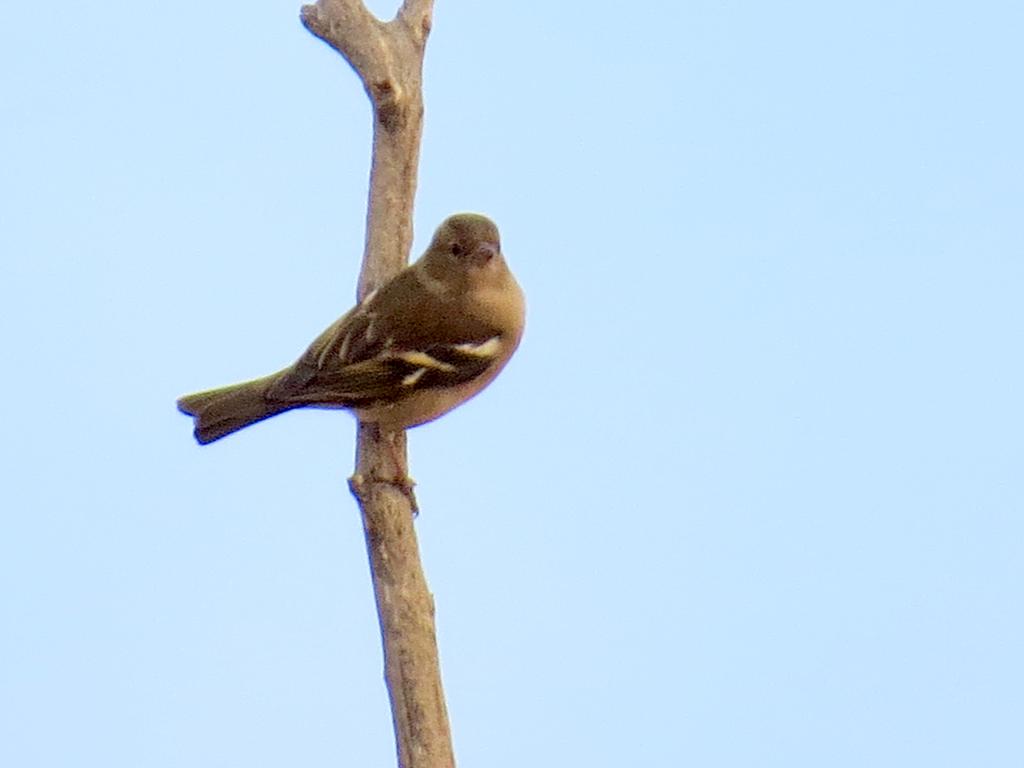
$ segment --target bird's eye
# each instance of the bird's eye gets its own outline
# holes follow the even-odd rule
[[[457,257],[464,255],[464,250],[463,246],[459,243],[453,243],[450,248],[451,254]]]

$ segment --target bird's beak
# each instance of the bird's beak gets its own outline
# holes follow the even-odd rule
[[[473,260],[476,266],[484,266],[501,253],[500,252],[498,245],[492,242],[484,242],[478,245],[473,255]]]

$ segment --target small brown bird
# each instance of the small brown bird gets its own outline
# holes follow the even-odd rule
[[[258,421],[300,406],[351,409],[362,422],[376,423],[387,432],[427,423],[468,400],[494,379],[518,346],[526,320],[523,294],[501,253],[498,229],[492,221],[482,215],[466,213],[450,216],[440,225],[424,255],[366,298],[322,333],[293,366],[260,379],[180,397],[178,409],[194,417],[196,441],[204,445]]]

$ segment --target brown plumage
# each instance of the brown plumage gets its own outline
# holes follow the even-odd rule
[[[324,331],[292,366],[264,378],[181,397],[177,408],[194,418],[196,439],[203,445],[271,416],[300,406],[352,409],[362,421],[379,423],[386,430],[403,429],[433,420],[476,394],[500,372],[519,344],[525,319],[523,294],[502,257],[497,228],[488,218],[475,214],[456,214],[441,224],[425,254]]]

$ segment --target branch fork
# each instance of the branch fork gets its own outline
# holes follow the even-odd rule
[[[385,676],[389,692],[400,768],[454,768],[454,759],[437,655],[433,600],[423,574],[413,522],[414,503],[411,491],[377,478],[389,477],[396,453],[404,460],[406,451],[405,435],[385,436],[374,425],[360,424],[357,445],[356,471],[349,484],[361,510],[384,648]],[[394,20],[382,21],[369,12],[361,0],[319,0],[301,8],[301,20],[308,30],[340,53],[359,77],[373,106],[374,126],[366,236],[357,295],[358,300],[399,272],[406,265],[412,242],[412,220],[422,126],[422,61],[432,21],[433,0],[404,0]]]

